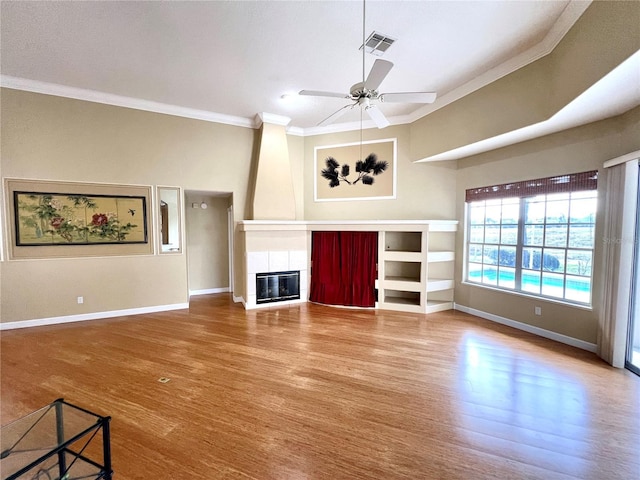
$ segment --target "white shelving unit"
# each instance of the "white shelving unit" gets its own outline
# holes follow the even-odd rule
[[[430,313],[453,308],[454,281],[455,237],[458,227],[458,220],[353,220],[331,221],[280,221],[256,220],[239,222],[240,229],[244,234],[246,279],[245,308],[255,308],[255,273],[259,271],[269,271],[255,266],[254,261],[265,262],[273,256],[279,258],[289,251],[289,259],[294,255],[301,262],[306,258],[305,264],[297,266],[301,273],[301,298],[298,302],[304,302],[307,298],[307,263],[310,267],[311,243],[312,231],[359,231],[378,232],[378,274],[376,284],[378,297],[375,308],[421,313]]]
[[[455,244],[455,234],[457,230],[457,221],[426,221],[401,224],[386,225],[384,230],[379,230],[378,281],[377,280],[378,298],[377,308],[420,313],[429,313],[453,308]]]

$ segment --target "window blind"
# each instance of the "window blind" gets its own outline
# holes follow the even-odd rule
[[[571,192],[597,189],[597,184],[598,170],[542,178],[508,183],[497,185],[475,188],[466,190],[466,196],[465,201],[467,202],[514,197],[523,197],[547,194]]]

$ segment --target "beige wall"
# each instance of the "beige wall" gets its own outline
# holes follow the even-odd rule
[[[186,190],[232,192],[237,221],[243,218],[248,195],[256,134],[256,130],[207,122],[7,89],[1,89],[1,171],[3,177],[126,184],[181,186]],[[178,255],[146,255],[117,258],[79,258],[48,260],[3,261],[1,301],[3,322],[34,319],[181,303],[188,301],[186,254]],[[84,304],[77,305],[77,296],[84,296]]]
[[[457,238],[456,281],[455,300],[457,304],[528,324],[596,344],[597,332],[597,321],[601,304],[602,286],[601,280],[603,211],[601,202],[605,195],[605,172],[602,168],[603,163],[607,160],[640,148],[640,107],[623,116],[595,123],[468,158],[458,161],[457,216],[462,227]],[[464,240],[464,198],[466,189],[509,182],[590,170],[599,169],[599,195],[600,201],[596,222],[596,244],[595,248],[593,309],[589,310],[497,291],[462,283]],[[534,306],[542,306],[542,316],[534,316]]]
[[[257,132],[253,130],[5,89],[1,91],[2,164],[2,177],[150,185],[174,185],[190,190],[231,193],[236,221],[245,218],[256,173]],[[372,129],[363,131],[364,140],[398,138],[397,199],[391,200],[335,202],[315,202],[313,198],[314,146],[355,142],[360,139],[360,131],[308,137],[287,136],[297,219],[318,220],[376,219],[458,219],[463,222],[464,190],[470,187],[598,168],[608,159],[640,148],[640,107],[622,116],[454,162],[414,164],[410,152],[412,143],[431,134],[425,124],[393,126],[383,130]],[[187,301],[188,254],[8,261],[6,255],[0,266],[2,277],[0,310],[3,322],[182,303]],[[463,228],[457,237],[456,303],[594,343],[602,286],[599,278],[600,244],[596,246],[594,310],[586,310],[479,288],[462,284]],[[244,296],[244,235],[236,236],[235,256],[235,296]],[[533,305],[543,305],[543,316],[533,316]],[[77,305],[76,296],[84,296],[85,304]],[[603,223],[599,213],[598,229]]]
[[[396,199],[318,202],[314,201],[314,171],[318,175],[324,166],[320,160],[319,165],[314,167],[314,147],[358,142],[360,138],[360,131],[306,137],[304,147],[305,156],[304,209],[306,220],[346,220],[353,219],[376,220],[399,219],[450,219],[455,217],[455,203],[456,165],[455,161],[430,164],[416,164],[411,162],[409,152],[411,139],[409,125],[400,125],[381,129],[368,129],[363,131],[363,140],[397,138],[397,178]],[[348,188],[341,186],[335,188]]]
[[[35,260],[24,260],[5,262],[2,267],[2,322],[42,319],[56,317],[178,304],[187,302],[187,280],[184,255],[146,255],[135,257],[123,257]],[[83,296],[84,304],[77,304],[77,296]]]
[[[296,220],[304,220],[304,201],[305,203],[304,190],[305,154],[304,145],[305,147],[305,137],[288,135],[288,145],[289,159],[295,200],[296,212]]]
[[[261,131],[257,170],[253,201],[253,220],[296,220],[296,208],[286,132],[284,126],[266,123],[262,124]]]
[[[640,49],[640,4],[637,0],[627,1],[605,1],[599,0],[593,2],[550,55],[552,64],[551,103],[557,110],[580,94]]]
[[[191,194],[187,191],[185,203],[185,222],[188,265],[188,282],[190,291],[218,289],[229,287],[229,264],[228,235],[229,227],[227,218],[228,214],[227,210],[230,203],[230,197],[225,197],[196,194]],[[192,207],[193,202],[199,205],[203,201],[208,204],[206,209]]]
[[[418,160],[546,120],[640,49],[640,2],[622,1],[595,1],[590,6],[553,51],[548,55],[414,122],[411,127],[412,141],[410,156],[412,160]]]

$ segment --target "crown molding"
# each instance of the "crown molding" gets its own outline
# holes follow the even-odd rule
[[[435,103],[423,107],[406,116],[410,120],[404,123],[411,123],[469,94],[542,58],[553,51],[575,23],[591,4],[593,0],[572,0],[567,6],[543,40],[526,51],[479,75],[470,81],[438,97]]]
[[[263,122],[287,126],[292,119],[283,116],[265,113],[258,114],[253,118],[245,118],[185,107],[73,87],[15,77],[0,75],[0,87],[32,92],[164,114],[254,129],[260,127]],[[439,96],[435,103],[422,107],[410,114],[387,118],[392,125],[409,124],[545,56],[551,53],[570,29],[591,4],[593,0],[571,0],[556,22],[541,42],[519,55],[493,68],[462,85]],[[315,126],[306,128],[291,126],[287,127],[287,134],[299,136],[309,136],[376,128],[375,122],[369,121],[363,122],[349,122],[320,127]]]
[[[245,118],[221,114],[213,112],[140,99],[73,87],[4,75],[0,75],[0,87],[62,97],[115,106],[200,120],[255,129],[254,121]]]
[[[290,135],[303,137],[305,136],[304,129],[301,127],[291,127],[291,126],[286,128],[286,133]]]
[[[360,121],[332,124],[325,126],[317,126],[305,128],[303,129],[305,137],[324,134],[341,133],[351,131],[357,131],[361,129],[366,129],[377,128],[374,122],[370,120],[361,122]]]
[[[470,81],[438,97],[433,104],[426,105],[409,114],[395,117],[388,117],[389,122],[393,125],[407,124],[412,123],[429,114],[452,103],[497,80],[551,53],[591,4],[593,0],[572,0],[563,11],[543,40],[526,51],[481,74]],[[304,136],[343,132],[360,129],[360,122],[354,122],[320,127],[304,128]],[[362,128],[377,128],[373,122],[362,123]]]
[[[264,123],[268,123],[283,126],[287,126],[291,122],[291,118],[285,116],[263,112],[256,114],[255,119],[255,123],[258,128]]]

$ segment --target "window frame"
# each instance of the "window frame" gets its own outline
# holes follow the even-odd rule
[[[562,176],[467,190],[465,205],[465,222],[463,282],[467,284],[574,306],[591,309],[593,300],[595,241],[597,206],[597,171]],[[503,243],[504,225],[515,225],[511,223],[504,223],[504,205],[518,204],[516,243]],[[500,205],[500,216],[497,224],[500,233],[496,242],[487,242],[487,207],[493,205]],[[595,203],[589,213],[589,222],[581,221],[572,222],[572,206],[583,197]],[[579,225],[590,229],[590,247],[572,246],[571,225]],[[539,199],[545,204],[541,223],[527,223],[527,209],[533,199]],[[561,222],[550,221],[548,212],[550,204],[557,201],[566,201],[566,219]],[[545,273],[547,278],[561,274],[562,296],[543,293]],[[562,259],[559,271],[545,269],[545,250],[562,250]],[[563,245],[554,245],[547,241],[547,235],[553,226],[565,227]],[[540,225],[543,237],[536,243],[526,243],[527,225]],[[580,256],[580,252],[584,252],[589,275],[574,271],[575,265],[569,265],[569,259],[574,260]],[[533,272],[538,274],[537,290],[523,289],[523,273]],[[584,183],[549,189],[544,186],[557,184],[554,180],[565,178],[587,180],[591,183]],[[582,299],[578,293],[581,289],[568,289],[567,284],[572,281],[585,281],[588,285],[587,297]],[[539,251],[539,269],[528,269],[523,266],[525,251],[535,260],[535,252]],[[473,205],[483,201],[483,224],[473,223]],[[515,248],[514,264],[503,263],[501,250]],[[495,282],[485,280],[486,265],[495,266]],[[500,271],[504,268],[513,272],[514,280],[502,283]],[[482,243],[473,238],[473,226],[482,225],[483,230]],[[495,249],[495,263],[485,263],[487,246]],[[513,187],[526,184],[529,188],[533,184],[537,189]],[[479,272],[479,277],[475,279],[471,277],[472,272]],[[481,248],[480,262],[477,261],[478,255],[476,248]],[[555,288],[550,281],[546,288]],[[472,198],[478,192],[482,198]]]

